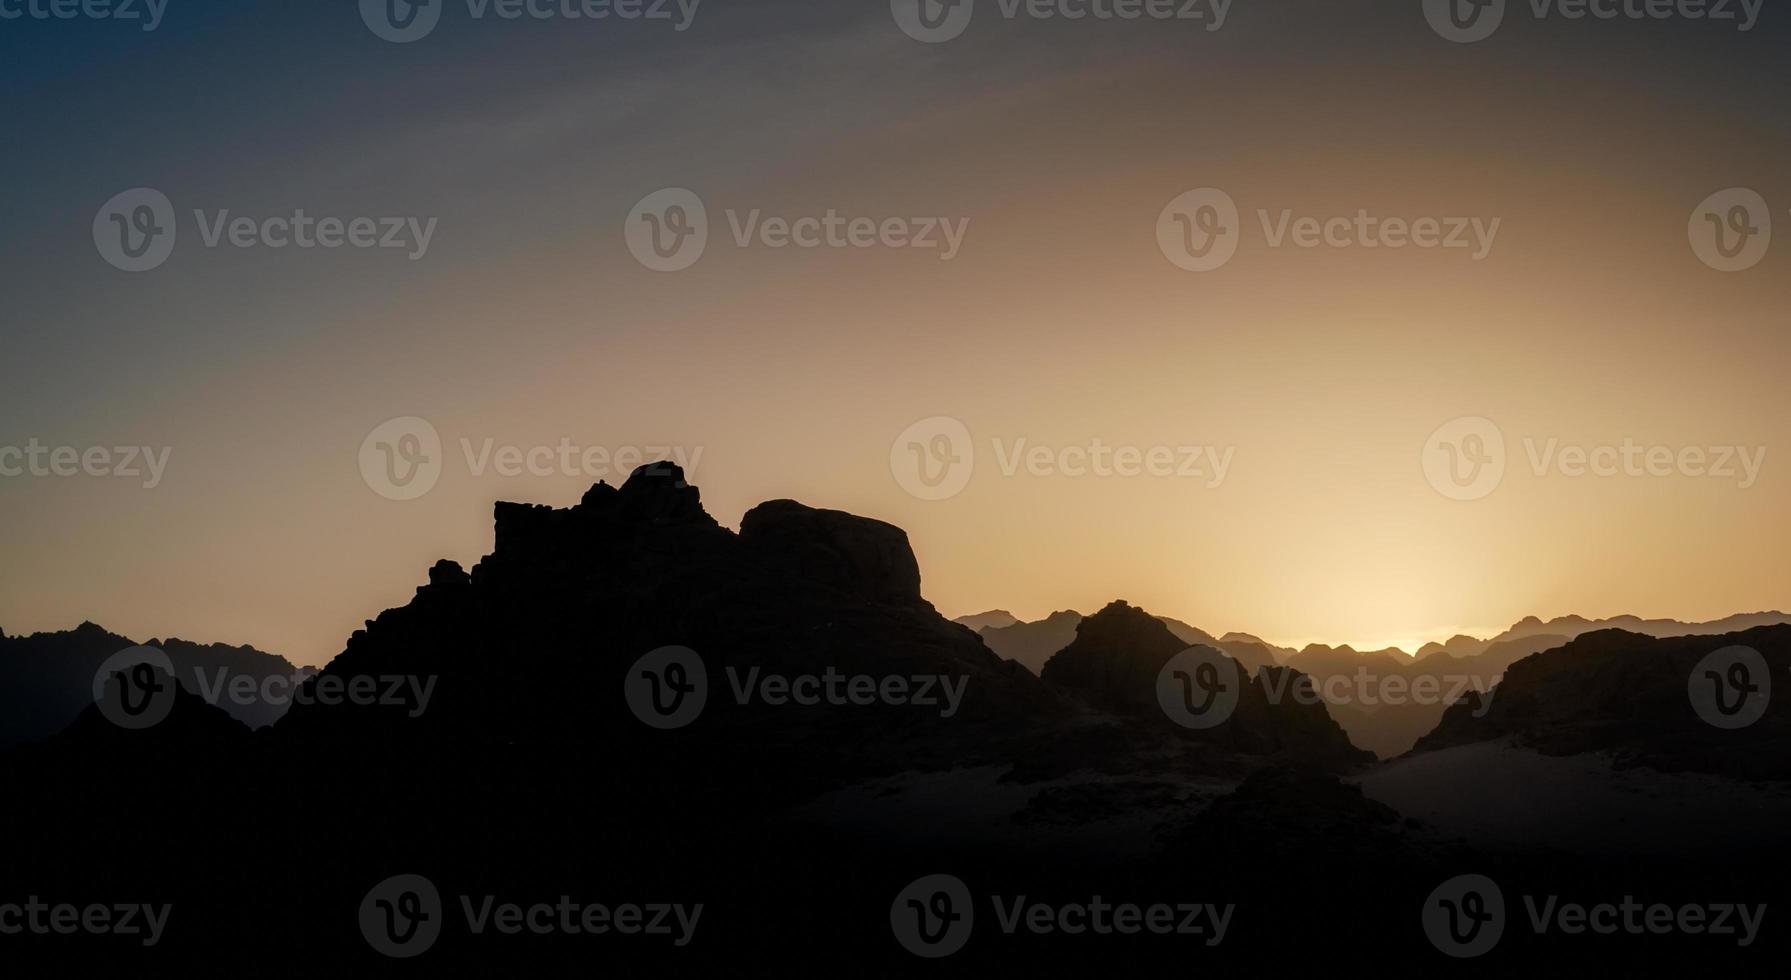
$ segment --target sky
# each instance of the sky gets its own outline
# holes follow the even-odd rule
[[[757,502],[786,497],[890,521],[909,532],[929,600],[951,617],[1000,606],[1026,618],[1123,599],[1211,630],[1370,648],[1497,631],[1526,616],[1637,614],[1695,620],[1791,605],[1791,390],[1791,122],[1784,59],[1791,15],[1764,8],[1752,28],[1698,19],[1574,18],[1513,1],[1491,37],[1464,43],[1431,26],[1422,2],[1236,1],[1202,20],[1045,19],[982,0],[959,36],[922,41],[904,0],[707,1],[665,20],[567,18],[557,0],[512,21],[478,0],[439,0],[432,31],[398,44],[381,3],[167,2],[158,22],[6,16],[43,0],[0,1],[0,624],[10,635],[94,621],[127,635],[248,643],[310,665],[330,660],[362,621],[407,601],[437,558],[471,564],[490,550],[494,500],[569,505],[637,453],[681,455],[711,514],[731,527]],[[172,249],[142,272],[119,250],[142,240],[140,187],[168,201]],[[294,245],[298,211],[362,226],[397,247]],[[56,476],[50,451],[109,455]],[[157,478],[125,461],[127,446],[162,460]]]

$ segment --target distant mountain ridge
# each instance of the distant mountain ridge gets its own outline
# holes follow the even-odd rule
[[[114,653],[141,645],[157,647],[170,657],[184,689],[198,696],[222,673],[229,677],[252,677],[258,691],[268,677],[307,678],[315,669],[297,667],[285,658],[247,646],[196,643],[176,638],[150,640],[145,645],[86,621],[73,630],[17,636],[0,635],[0,748],[47,737],[69,726],[83,709],[93,704],[93,680],[101,664]],[[257,697],[241,705],[225,697],[217,707],[252,729],[272,724],[285,713],[287,705],[270,703]]]
[[[1488,640],[1460,634],[1443,643],[1426,644],[1413,656],[1398,648],[1367,651],[1315,643],[1298,650],[1274,645],[1248,633],[1229,632],[1217,639],[1202,629],[1165,617],[1157,617],[1184,645],[1212,645],[1243,665],[1253,675],[1263,666],[1286,665],[1309,677],[1353,742],[1386,759],[1403,754],[1437,726],[1449,705],[1434,699],[1407,698],[1398,703],[1382,696],[1393,684],[1406,691],[1421,680],[1444,692],[1490,690],[1512,665],[1528,657],[1564,645],[1584,634],[1611,629],[1660,638],[1727,634],[1765,626],[1791,624],[1791,615],[1771,611],[1733,615],[1705,623],[1623,616],[1600,620],[1570,615],[1546,621],[1530,616]],[[987,647],[999,657],[1017,662],[1037,675],[1053,655],[1073,643],[1083,617],[1075,611],[1059,611],[1042,620],[977,630]],[[1366,688],[1356,681],[1365,671],[1371,680]]]
[[[952,620],[979,632],[987,628],[1003,628],[1012,626],[1020,622],[1019,618],[1005,610],[991,610],[984,613],[962,616]]]
[[[998,611],[963,617],[953,621],[975,629],[992,652],[1004,659],[1016,661],[1035,674],[1040,674],[1046,661],[1073,641],[1084,616],[1073,609],[1054,612],[1042,620],[1031,622],[1016,621],[1004,626],[973,627],[973,621],[1006,613]],[[1207,645],[1220,649],[1253,671],[1258,667],[1275,663],[1278,649],[1252,637],[1237,640],[1216,638],[1205,631],[1179,620],[1163,616],[1156,616],[1184,646]]]
[[[1791,613],[1773,611],[1734,614],[1715,620],[1700,622],[1621,615],[1598,620],[1572,614],[1545,621],[1532,615],[1487,639],[1459,633],[1443,643],[1428,642],[1411,654],[1396,646],[1363,653],[1346,644],[1340,646],[1312,643],[1299,650],[1271,643],[1253,634],[1231,631],[1215,639],[1210,633],[1173,618],[1158,616],[1179,636],[1191,643],[1205,643],[1233,653],[1234,646],[1254,660],[1266,652],[1279,664],[1305,657],[1308,664],[1355,658],[1374,660],[1385,658],[1414,662],[1440,654],[1460,659],[1480,656],[1497,646],[1536,637],[1559,638],[1561,643],[1588,632],[1613,629],[1660,638],[1699,635],[1724,635],[1763,626],[1791,624]],[[1042,645],[1060,639],[1067,645],[1082,614],[1069,609],[1034,622],[1020,620],[1004,609],[959,617],[953,620],[978,632],[998,655],[1020,662],[1035,672],[1056,648],[1039,654]]]

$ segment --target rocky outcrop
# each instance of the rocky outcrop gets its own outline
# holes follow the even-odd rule
[[[1656,638],[1614,629],[1587,633],[1564,645],[1515,662],[1490,694],[1450,708],[1435,729],[1417,743],[1416,752],[1508,737],[1546,754],[1610,753],[1620,765],[1644,765],[1667,771],[1701,771],[1745,778],[1791,780],[1791,683],[1785,680],[1791,665],[1791,626],[1766,626],[1728,635]],[[1732,730],[1718,727],[1697,712],[1688,691],[1705,656],[1735,645],[1757,650],[1771,675],[1770,694],[1763,713],[1754,722]]]
[[[1045,664],[1041,676],[1048,686],[1078,693],[1109,709],[1161,722],[1190,739],[1210,743],[1238,753],[1303,760],[1316,764],[1342,766],[1371,761],[1372,755],[1355,747],[1322,705],[1302,691],[1303,678],[1290,668],[1265,667],[1255,674],[1214,648],[1206,647],[1228,664],[1240,694],[1228,720],[1212,729],[1195,731],[1179,727],[1164,715],[1158,700],[1159,675],[1171,659],[1188,648],[1161,620],[1120,600],[1082,621],[1075,640]]]
[[[817,510],[787,499],[762,503],[743,516],[739,540],[755,562],[767,572],[824,588],[833,588],[864,601],[905,605],[921,603],[919,566],[904,531],[892,525],[831,510]]]

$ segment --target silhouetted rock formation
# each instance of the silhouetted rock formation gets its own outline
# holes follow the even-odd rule
[[[414,700],[372,712],[349,705],[301,705],[280,726],[281,735],[306,738],[430,737],[477,743],[495,734],[522,744],[603,743],[643,767],[671,751],[702,770],[751,765],[760,784],[819,785],[829,779],[972,759],[1068,710],[1025,671],[992,655],[970,630],[945,620],[921,595],[919,568],[904,532],[890,524],[784,500],[760,504],[743,517],[738,535],[714,522],[675,465],[659,464],[638,469],[619,490],[600,483],[569,510],[501,503],[495,508],[496,549],[467,573],[452,563],[437,564],[411,604],[370,621],[317,679],[406,676],[435,678],[435,700],[417,718]],[[699,721],[672,734],[650,730],[630,713],[622,697],[627,671],[642,654],[674,644],[695,650],[707,672],[708,700]],[[874,703],[869,705],[740,703],[736,688],[758,678],[829,674],[875,679],[931,677],[928,697],[938,699],[947,684],[962,690],[962,702],[945,718],[942,705]]]
[[[1585,894],[1607,885],[1609,869],[1556,854],[1452,853],[1330,775],[1364,760],[1322,706],[1292,697],[1305,678],[1289,667],[1231,665],[1241,702],[1222,725],[1194,732],[1172,723],[1154,699],[1161,665],[1188,646],[1176,626],[1119,602],[1088,618],[1037,678],[928,605],[904,532],[880,522],[777,500],[747,513],[737,534],[713,521],[673,467],[637,470],[620,489],[598,484],[570,509],[497,504],[495,550],[470,569],[438,561],[409,602],[366,623],[278,725],[253,732],[183,691],[163,724],[140,732],[115,727],[91,707],[60,737],[3,753],[11,793],[28,804],[0,809],[0,862],[22,890],[78,901],[124,899],[173,903],[178,924],[155,952],[152,973],[211,975],[220,963],[269,963],[295,975],[377,972],[383,962],[357,928],[356,903],[393,874],[423,874],[442,889],[448,927],[418,966],[428,972],[498,975],[556,973],[598,960],[634,973],[721,976],[764,961],[792,975],[834,975],[848,961],[875,975],[905,975],[916,966],[890,935],[890,900],[918,875],[948,871],[982,892],[1067,900],[1235,902],[1232,940],[1194,955],[1215,968],[1260,972],[1265,954],[1310,963],[1372,935],[1374,956],[1407,972],[1439,960],[1414,926],[1420,901],[1441,881],[1468,868],[1552,893]],[[641,937],[473,935],[457,918],[457,897],[506,901],[705,902],[701,938],[682,950]],[[1132,943],[1037,942],[984,926],[946,970],[970,975],[1138,972],[1155,955]],[[805,704],[735,693],[737,678],[831,673],[884,681],[926,675],[964,685],[954,714],[909,703]],[[685,727],[654,729],[635,716],[623,691],[641,655],[674,643],[694,650],[707,679],[707,705]],[[40,958],[66,971],[68,945],[53,937],[7,938],[8,965]],[[1592,685],[1600,710],[1619,711],[1634,682]],[[394,701],[363,705],[322,695],[357,683]],[[1324,913],[1288,927],[1289,894]],[[125,943],[120,959],[141,972],[143,948]],[[1549,718],[1573,716],[1540,685]],[[1188,942],[1154,946],[1185,966]],[[1726,888],[1737,876],[1733,859],[1712,866]],[[1762,868],[1741,895],[1775,883]],[[1740,856],[1780,841],[1737,841]],[[1502,972],[1523,945],[1489,963]]]
[[[1655,638],[1613,629],[1583,634],[1565,645],[1524,659],[1511,666],[1487,703],[1484,697],[1450,708],[1436,729],[1417,743],[1418,752],[1508,736],[1547,755],[1610,752],[1620,765],[1645,765],[1666,771],[1689,770],[1746,778],[1791,779],[1791,683],[1772,683],[1769,705],[1760,720],[1737,730],[1720,730],[1699,717],[1687,692],[1696,666],[1706,655],[1736,644],[1758,650],[1776,680],[1783,681],[1791,661],[1791,626],[1766,626],[1723,636]]]
[[[1045,664],[1041,677],[1050,686],[1079,693],[1106,707],[1175,725],[1162,714],[1158,699],[1158,675],[1171,658],[1189,648],[1161,620],[1120,600],[1081,622],[1075,640]],[[1244,666],[1226,657],[1241,693],[1229,720],[1212,729],[1198,732],[1176,728],[1190,738],[1211,742],[1241,753],[1299,758],[1329,765],[1345,765],[1373,760],[1371,754],[1357,749],[1319,703],[1302,703],[1292,695],[1301,678],[1287,668],[1265,667],[1255,678]]]

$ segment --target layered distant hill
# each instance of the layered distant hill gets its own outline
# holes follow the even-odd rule
[[[140,644],[87,621],[73,630],[11,637],[0,634],[0,747],[44,738],[66,728],[82,709],[92,704],[94,677],[101,664],[112,655]],[[285,681],[310,676],[314,669],[297,667],[283,657],[249,647],[198,643],[173,638],[149,640],[146,645],[161,649],[174,665],[183,688],[196,695],[219,691],[220,679],[250,678],[257,693],[269,677]],[[246,698],[219,697],[218,706],[251,729],[271,725],[287,711],[286,699],[265,700],[258,695]]]
[[[1015,621],[1005,625],[974,625],[975,623],[1012,615],[1001,611],[962,617],[954,621],[976,630],[990,649],[1000,657],[1020,663],[1035,674],[1040,673],[1046,661],[1073,641],[1084,617],[1078,611],[1066,610],[1052,613],[1044,619],[1032,622]],[[1156,616],[1184,646],[1207,645],[1220,649],[1253,671],[1258,667],[1277,663],[1277,649],[1253,637],[1241,634],[1228,634],[1224,639],[1217,639],[1205,631],[1176,619]]]
[[[983,613],[958,617],[953,621],[979,632],[985,629],[1010,627],[1020,622],[1019,618],[1005,610],[992,610]]]
[[[1648,619],[1627,615],[1601,619],[1588,619],[1574,614],[1545,621],[1533,616],[1527,618],[1488,640],[1459,634],[1443,644],[1429,643],[1420,648],[1415,655],[1418,660],[1439,653],[1458,658],[1480,656],[1501,644],[1541,637],[1555,637],[1564,642],[1589,632],[1611,629],[1660,638],[1699,635],[1721,635],[1745,631],[1756,627],[1791,623],[1791,615],[1776,610],[1733,615],[1709,622],[1685,622],[1669,619]]]
[[[1413,656],[1397,648],[1363,652],[1350,647],[1313,644],[1299,650],[1276,646],[1248,633],[1230,632],[1217,639],[1202,629],[1165,617],[1158,617],[1184,645],[1209,645],[1221,650],[1253,672],[1267,665],[1284,664],[1306,676],[1355,744],[1387,759],[1404,753],[1437,725],[1455,695],[1489,690],[1514,663],[1590,632],[1614,628],[1656,637],[1727,634],[1761,626],[1791,623],[1791,616],[1777,611],[1735,615],[1703,624],[1624,616],[1599,621],[1573,615],[1546,621],[1530,616],[1488,640],[1460,634],[1443,644],[1428,643]],[[977,630],[991,651],[1039,673],[1048,658],[1074,641],[1081,614],[1063,610],[1039,621],[984,626]],[[1001,612],[961,618],[958,622],[996,621],[1009,614]]]

